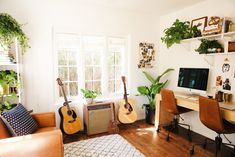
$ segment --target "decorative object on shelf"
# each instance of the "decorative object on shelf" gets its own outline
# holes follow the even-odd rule
[[[194,33],[194,37],[198,37],[202,35],[202,33],[205,29],[205,28],[207,25],[207,21],[208,17],[206,16],[192,20],[191,24],[191,28],[193,28],[193,26],[196,26],[198,30],[198,31],[195,35]]]
[[[12,102],[17,98],[17,89],[19,86],[19,84],[17,78],[17,73],[15,71],[11,70],[2,70],[4,71],[0,71],[0,112],[2,111],[9,110],[13,108]]]
[[[229,80],[229,77],[228,79],[227,77],[223,83],[223,89],[226,90],[231,90],[231,84]]]
[[[222,86],[222,76],[217,76],[216,79],[216,86],[219,87],[217,86]]]
[[[139,48],[140,56],[141,56],[139,61],[138,68],[151,68],[153,67],[152,63],[153,65],[153,61],[155,61],[155,55],[154,44],[152,43],[141,43],[139,44]]]
[[[12,16],[6,13],[0,13],[0,44],[6,49],[8,49],[11,45],[16,37],[19,42],[19,43],[21,47],[22,53],[23,55],[26,50],[26,49],[30,47],[28,41],[29,43],[29,40],[27,36],[25,34],[22,29],[22,25],[17,22]]]
[[[235,41],[229,41],[228,44],[228,52],[235,52]]]
[[[229,32],[231,23],[232,23],[231,18],[227,17],[224,17],[222,20],[222,33],[226,33]]]
[[[17,88],[19,85],[17,78],[17,73],[15,71],[11,70],[2,70],[4,71],[0,71],[0,85],[3,90],[3,94],[2,92],[3,95],[8,95],[13,93],[17,93]]]
[[[229,72],[230,70],[230,68],[229,59],[227,58],[224,59],[224,64],[222,66],[222,72],[225,73]]]
[[[216,40],[212,40],[202,39],[200,40],[201,42],[200,46],[196,49],[194,50],[200,53],[198,54],[203,54],[216,53],[220,53],[224,51],[222,50],[224,50],[222,45]]]
[[[81,91],[83,94],[84,98],[86,98],[86,102],[89,104],[93,103],[93,100],[98,96],[102,94],[100,91],[94,90],[95,91],[86,89],[81,89]]]
[[[190,22],[188,21],[182,22],[178,20],[180,19],[176,19],[176,20],[172,25],[172,26],[164,30],[164,35],[165,36],[161,37],[162,42],[166,44],[167,48],[171,47],[174,44],[180,44],[181,40],[186,39],[188,39],[194,37],[194,35],[198,33],[198,29],[196,25],[195,27],[194,24],[191,28],[190,26]]]
[[[222,102],[223,100],[223,92],[222,91],[218,91],[215,95],[215,98],[218,102]]]
[[[231,101],[232,94],[228,93],[224,93],[223,96],[225,104],[226,103]]]
[[[222,21],[223,21],[220,17],[216,16],[212,16],[211,18],[210,16],[210,19],[208,23],[208,25],[203,32],[203,35],[207,35],[212,34],[221,33],[222,29]]]

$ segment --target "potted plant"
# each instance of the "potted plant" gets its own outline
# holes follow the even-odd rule
[[[188,21],[182,22],[178,20],[180,19],[176,19],[176,20],[172,25],[172,26],[164,30],[164,35],[165,36],[161,37],[162,42],[166,44],[167,48],[169,48],[174,44],[178,44],[182,41],[180,40],[191,38],[199,35],[200,30],[198,30],[197,26],[193,26],[193,27],[190,26],[190,22]]]
[[[84,98],[86,98],[87,105],[88,104],[94,103],[93,102],[93,101],[97,96],[101,95],[101,92],[97,90],[91,90],[85,89],[81,89],[81,91],[83,94]]]
[[[200,45],[195,51],[199,52],[199,54],[203,54],[214,53],[218,53],[223,52],[223,46],[217,41],[219,40],[213,40],[201,39],[201,43]]]
[[[12,104],[11,102],[15,100],[17,97],[15,93],[10,94],[12,95],[1,95],[0,98],[0,114],[2,111],[9,110],[10,110],[16,106],[16,104]]]
[[[30,47],[28,41],[29,40],[28,38],[23,31],[21,27],[23,26],[17,22],[12,16],[6,13],[0,13],[0,42],[1,46],[5,48],[5,49],[9,49],[15,38],[19,41],[20,47],[21,45],[22,55],[26,50],[26,49]]]
[[[145,107],[146,122],[150,124],[154,124],[155,114],[155,105],[156,101],[155,98],[156,94],[160,93],[161,88],[162,88],[167,84],[168,80],[167,80],[164,82],[162,82],[160,81],[163,76],[169,72],[175,70],[170,68],[166,70],[160,75],[155,78],[150,74],[144,71],[143,72],[146,78],[150,81],[151,85],[149,86],[141,86],[137,87],[138,95],[146,96],[148,99],[148,104],[144,104],[143,107]]]
[[[3,93],[1,94],[6,95],[16,92],[15,93],[17,92],[16,89],[18,85],[17,74],[15,71],[11,70],[2,70],[4,71],[0,71],[0,85],[3,90]]]

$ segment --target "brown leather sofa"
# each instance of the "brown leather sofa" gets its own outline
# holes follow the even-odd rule
[[[60,130],[56,128],[55,113],[51,112],[47,113],[32,114],[33,118],[38,122],[39,128],[35,133],[28,135],[25,136],[11,137],[11,135],[7,128],[3,122],[0,117],[0,157],[63,157],[64,155],[63,145],[62,134]]]

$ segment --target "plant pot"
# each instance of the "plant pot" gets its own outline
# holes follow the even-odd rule
[[[87,105],[88,104],[92,104],[93,102],[93,98],[86,98]]]
[[[154,126],[155,122],[155,109],[152,109],[149,104],[145,104],[144,107],[145,105],[145,117],[146,123],[151,124],[153,124]]]

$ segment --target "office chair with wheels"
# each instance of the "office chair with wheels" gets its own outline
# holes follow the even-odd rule
[[[191,111],[191,110],[181,107],[177,106],[176,100],[174,95],[173,91],[166,89],[161,89],[161,93],[162,101],[161,101],[163,109],[168,112],[174,115],[174,119],[173,120],[170,124],[166,125],[163,125],[163,127],[170,126],[170,131],[168,128],[168,133],[166,139],[166,141],[169,141],[170,139],[170,132],[173,131],[178,130],[178,126],[181,125],[188,127],[188,138],[190,142],[192,140],[191,136],[190,125],[177,122],[179,117],[183,120],[180,116],[180,114]],[[158,126],[157,132],[159,132],[161,126]]]
[[[231,144],[231,142],[225,137],[229,142],[230,143],[223,143],[222,141],[221,134],[230,134],[235,133],[235,125],[232,124],[227,121],[222,119],[220,111],[220,109],[218,101],[214,99],[210,99],[205,97],[200,96],[199,99],[199,111],[200,121],[208,128],[214,131],[218,134],[215,138],[215,142],[216,148],[215,156],[217,156],[218,152],[221,148],[221,146],[222,144],[232,146],[234,147],[234,151],[231,153],[231,157],[235,157],[235,145]],[[203,144],[195,144],[193,145],[191,150],[190,151],[190,155],[193,155],[194,153],[194,147],[197,145],[202,145],[204,149],[206,148],[207,144],[213,144],[206,142],[211,139],[206,138]]]

